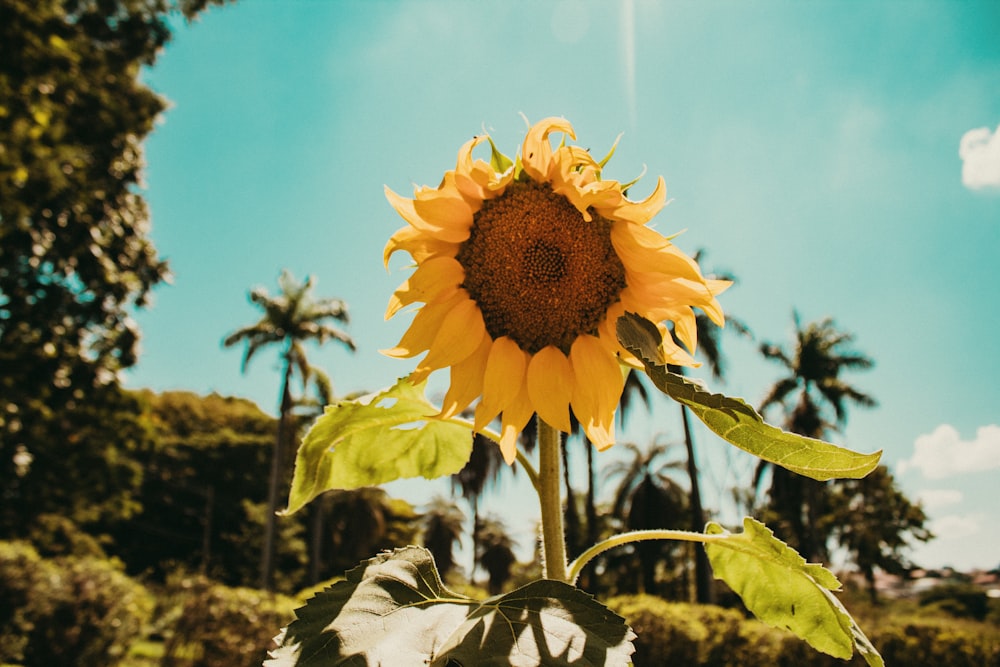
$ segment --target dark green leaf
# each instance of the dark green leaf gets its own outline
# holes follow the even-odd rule
[[[659,389],[690,409],[711,430],[731,444],[760,458],[802,475],[821,481],[836,478],[862,478],[876,467],[881,457],[881,451],[870,454],[859,453],[819,440],[784,431],[766,423],[758,413],[743,400],[709,392],[701,384],[669,371],[660,351],[660,334],[652,323],[634,314],[628,313],[617,321],[617,330],[620,343],[643,362],[647,374]]]
[[[415,386],[403,378],[393,387],[375,396],[370,402],[344,401],[329,406],[305,436],[297,454],[287,513],[295,512],[321,493],[333,489],[351,489],[382,484],[393,480],[420,476],[431,479],[458,472],[468,460],[472,450],[472,434],[468,425],[435,419],[439,410],[425,399],[423,391],[424,384]]]
[[[623,620],[578,589],[564,583],[547,580],[536,581],[516,591],[481,602],[455,595],[443,587],[429,552],[417,547],[409,547],[375,557],[347,574],[347,578],[314,597],[297,612],[297,620],[288,626],[266,667],[337,667],[343,665],[430,665],[440,667],[569,665],[582,666],[628,665],[634,636]]]
[[[842,659],[850,659],[856,647],[871,667],[884,667],[882,658],[832,591],[840,590],[840,583],[833,573],[820,565],[807,563],[798,553],[776,538],[765,525],[749,517],[744,519],[744,533],[733,535],[715,523],[710,523],[705,531],[708,535],[723,536],[704,544],[715,575],[726,582],[742,599],[749,610],[762,621],[776,627],[786,628],[818,650]]]

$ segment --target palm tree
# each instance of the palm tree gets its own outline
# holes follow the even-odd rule
[[[863,407],[875,407],[875,399],[850,385],[839,376],[844,371],[869,369],[875,364],[871,358],[849,348],[855,336],[838,330],[832,318],[828,317],[803,327],[797,312],[793,312],[795,331],[795,348],[791,351],[772,343],[763,343],[760,348],[764,356],[781,364],[789,373],[776,381],[759,406],[762,413],[772,406],[781,405],[785,412],[784,429],[812,438],[822,438],[828,431],[841,429],[847,422],[847,402]],[[823,513],[828,500],[825,485],[762,461],[755,472],[755,486],[759,485],[766,467],[772,469],[768,510],[784,529],[785,537],[808,559],[827,559],[826,537],[816,524]],[[794,397],[794,406],[788,406]]]
[[[458,490],[462,496],[469,504],[472,511],[473,526],[472,531],[472,554],[473,560],[469,575],[470,581],[474,580],[478,554],[478,528],[480,520],[479,507],[479,500],[490,485],[495,484],[502,470],[506,467],[499,446],[484,436],[476,433],[473,437],[473,446],[469,460],[461,470],[451,476],[452,491]]]
[[[460,543],[465,521],[465,515],[457,505],[452,501],[436,495],[425,509],[422,519],[423,529],[423,544],[432,554],[442,581],[455,566],[453,550],[456,543]]]
[[[478,525],[477,530],[478,557],[489,576],[487,588],[490,595],[497,595],[502,592],[504,586],[511,577],[511,568],[516,562],[516,556],[513,550],[514,543],[507,533],[504,523],[499,519],[488,516]]]
[[[606,478],[622,477],[613,497],[612,513],[623,521],[625,527],[630,530],[639,530],[677,528],[687,524],[687,492],[672,478],[671,473],[681,468],[684,464],[675,460],[660,464],[659,459],[673,450],[668,443],[656,443],[644,451],[632,442],[623,445],[632,455],[630,459],[617,461],[607,468]],[[654,593],[656,564],[665,554],[663,540],[638,542],[635,548],[640,564],[639,592]]]
[[[278,280],[280,294],[272,297],[263,287],[250,291],[250,300],[264,311],[262,318],[254,324],[241,328],[227,336],[222,343],[227,347],[246,341],[246,347],[241,367],[244,373],[251,358],[262,347],[275,343],[281,344],[282,380],[280,394],[280,415],[271,464],[264,545],[261,561],[260,587],[270,591],[273,586],[275,519],[282,476],[286,469],[291,448],[288,442],[293,435],[292,412],[295,402],[292,395],[291,384],[293,374],[297,371],[304,386],[309,383],[314,371],[308,362],[304,346],[305,342],[311,340],[321,345],[333,339],[355,351],[355,343],[348,334],[324,321],[332,319],[347,324],[348,318],[346,303],[338,299],[315,299],[312,293],[313,282],[310,276],[299,284],[287,270],[283,270]]]

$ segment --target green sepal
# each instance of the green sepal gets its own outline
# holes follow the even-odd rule
[[[840,583],[834,574],[821,565],[807,563],[804,558],[774,535],[764,524],[748,517],[744,521],[744,532],[739,534],[730,533],[716,523],[709,523],[704,533],[714,536],[705,546],[714,574],[740,596],[746,606],[758,619],[772,626],[787,629],[819,651],[846,660],[851,658],[856,648],[871,667],[884,667],[883,659],[833,592],[841,589]]]
[[[404,478],[421,477],[432,479],[453,474],[462,469],[471,456],[472,436],[469,425],[437,419],[440,410],[424,397],[425,382],[416,386],[404,378],[366,403],[359,400],[343,401],[330,405],[309,429],[297,453],[288,506],[284,513],[293,513],[317,496],[330,489],[351,489],[377,485]]]
[[[502,174],[512,167],[514,163],[511,159],[499,151],[491,137],[487,136],[487,138],[491,147],[491,153],[490,164],[492,169],[496,172]]]
[[[279,645],[264,667],[337,667],[351,665],[429,665],[433,667],[567,666],[594,667],[628,666],[634,635],[623,619],[583,592],[565,583],[541,579],[509,593],[479,601],[455,594],[444,588],[429,551],[418,547],[408,547],[375,557],[347,573],[346,579],[320,592],[295,613],[297,617],[279,636]]]
[[[617,321],[618,339],[623,346],[643,362],[647,374],[657,387],[676,401],[686,406],[711,430],[731,444],[760,458],[812,479],[823,481],[838,478],[862,478],[876,468],[881,457],[881,451],[869,454],[860,453],[819,440],[784,431],[766,423],[756,411],[743,400],[709,392],[699,383],[669,371],[660,351],[661,334],[654,324],[634,313],[627,313]]]

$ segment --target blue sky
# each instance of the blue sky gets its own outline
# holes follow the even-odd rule
[[[664,235],[686,230],[675,242],[685,251],[706,250],[705,268],[734,273],[740,283],[720,298],[724,308],[750,325],[759,339],[783,343],[791,336],[793,308],[806,322],[830,315],[878,365],[849,379],[881,402],[876,410],[854,410],[838,442],[863,451],[879,450],[909,496],[923,500],[938,539],[911,552],[921,565],[994,568],[1000,563],[1000,524],[995,515],[1000,477],[1000,311],[1000,39],[1000,6],[994,2],[512,2],[345,2],[244,0],[206,13],[193,26],[177,21],[175,38],[145,79],[173,103],[147,145],[147,194],[153,214],[153,240],[174,271],[173,284],[157,289],[153,307],[136,315],[143,331],[142,356],[127,385],[244,396],[275,412],[278,386],[276,354],[263,354],[241,375],[241,350],[221,348],[223,336],[260,316],[245,296],[256,285],[275,291],[280,269],[316,278],[318,295],[342,297],[350,306],[357,355],[331,345],[310,355],[333,376],[338,393],[385,388],[411,367],[377,352],[394,345],[410,321],[406,314],[382,321],[388,296],[408,275],[401,260],[384,270],[380,253],[389,235],[404,224],[384,200],[383,185],[407,195],[415,184],[437,184],[463,142],[486,129],[508,155],[517,151],[528,120],[563,115],[575,125],[579,144],[602,156],[620,132],[624,135],[606,176],[625,182],[648,170],[631,195],[643,198],[662,174],[672,202],[653,222]],[[697,435],[713,506],[729,522],[737,517],[725,486],[749,483],[753,461],[704,432]],[[757,403],[782,369],[761,359],[753,344],[726,333],[729,377],[723,391]],[[503,512],[527,552],[532,538],[524,481],[507,480],[487,503],[487,511]],[[619,440],[679,439],[677,412],[663,399],[651,418],[638,414]],[[448,488],[445,483],[405,482],[389,489],[418,503]]]

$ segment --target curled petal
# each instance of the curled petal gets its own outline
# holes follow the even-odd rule
[[[525,137],[522,147],[521,161],[525,172],[534,180],[538,182],[546,182],[550,180],[550,172],[552,165],[552,150],[548,137],[551,132],[562,132],[575,140],[575,134],[571,124],[563,118],[549,117],[540,121],[530,128]]]
[[[645,200],[634,202],[624,197],[613,206],[605,207],[594,207],[602,216],[608,219],[641,224],[645,224],[655,216],[663,207],[666,203],[666,188],[664,179],[659,177],[654,191]]]
[[[552,426],[564,432],[570,432],[569,405],[573,388],[573,369],[567,357],[557,347],[549,345],[534,354],[528,366],[526,378],[529,397],[539,417]]]

